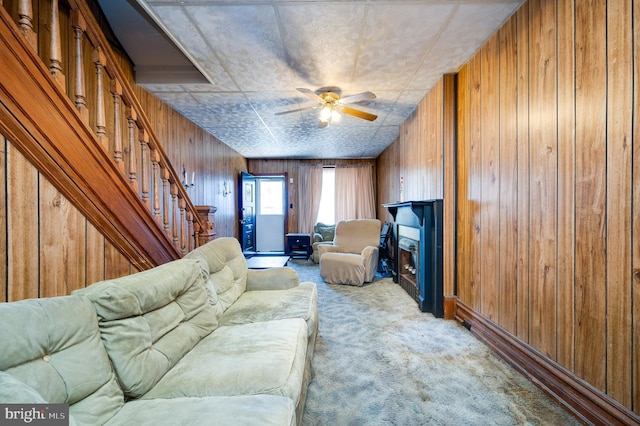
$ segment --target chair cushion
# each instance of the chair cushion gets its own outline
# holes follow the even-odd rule
[[[124,403],[124,397],[117,383],[106,352],[101,342],[96,314],[90,302],[75,296],[30,299],[0,305],[0,369],[17,380],[10,380],[4,376],[0,401],[7,402],[9,398],[18,398],[26,402],[39,403],[38,395],[48,403],[64,403],[70,406],[69,414],[80,424],[102,424],[115,415]],[[15,393],[13,397],[8,396],[9,388],[5,388],[4,384],[9,384]],[[25,387],[18,386],[21,381]]]
[[[377,247],[380,242],[381,222],[377,219],[359,219],[355,220],[340,221],[336,226],[336,230],[334,240],[334,244],[340,248],[340,251],[360,254],[365,247],[372,246]]]
[[[319,234],[322,238],[322,240],[320,241],[329,242],[333,241],[335,232],[335,225],[326,225],[321,223],[317,223],[315,227],[315,233]]]
[[[203,338],[211,333],[218,326],[215,311],[209,303],[199,263],[195,260],[181,259],[141,272],[120,278],[97,283],[74,293],[90,299],[100,319],[99,324],[101,336],[123,390],[127,396],[138,397],[146,393]]]
[[[344,284],[358,286],[362,286],[365,281],[365,268],[363,256],[357,254],[347,253],[337,253],[329,252],[323,254],[320,258],[320,275],[326,282],[334,284]]]

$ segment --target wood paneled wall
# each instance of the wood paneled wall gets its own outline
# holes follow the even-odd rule
[[[10,142],[0,135],[0,192],[2,199],[0,206],[0,238],[3,256],[0,265],[0,301],[13,301],[21,299],[64,295],[97,281],[127,275],[138,270],[98,232],[91,224],[44,176],[40,174]]]
[[[445,257],[443,274],[445,296],[455,295],[455,224],[453,220],[455,209],[454,189],[455,185],[455,92],[456,76],[447,75],[440,78],[410,116],[400,127],[400,136],[376,160],[378,172],[377,189],[378,207],[377,214],[382,221],[394,221],[382,204],[400,201],[438,199],[444,199],[444,247]],[[445,184],[445,177],[449,180]]]
[[[288,217],[288,225],[287,233],[298,233],[298,192],[297,187],[298,179],[298,171],[301,165],[308,164],[321,164],[325,166],[341,166],[359,164],[369,164],[373,165],[373,173],[375,182],[376,171],[375,160],[369,159],[356,160],[340,159],[308,160],[280,159],[249,159],[248,162],[249,173],[256,174],[275,174],[280,175],[286,173],[289,180],[288,187],[288,191],[289,205],[294,207],[289,208]]]
[[[444,79],[441,78],[401,126],[399,138],[377,158],[377,168],[385,172],[380,174],[378,181],[378,215],[381,220],[391,221],[392,217],[380,204],[400,201],[421,200],[443,198],[444,194],[444,186],[443,182],[444,172],[443,140],[444,120],[443,113],[444,103]]]
[[[640,211],[640,163],[637,120],[634,113],[640,105],[638,71],[640,63],[640,3],[621,0],[530,0],[500,29],[458,73],[458,297],[461,302],[514,335],[634,412],[640,413]]]
[[[185,168],[189,180],[195,171],[195,186],[188,189],[188,193],[194,205],[207,205],[216,207],[215,220],[216,237],[237,237],[239,233],[239,220],[237,216],[237,188],[239,172],[247,170],[247,160],[235,151],[174,110],[149,92],[138,86],[136,93],[158,137],[163,143],[163,147],[175,169],[181,171]],[[230,182],[233,192],[225,197],[222,193],[221,188],[224,182]]]

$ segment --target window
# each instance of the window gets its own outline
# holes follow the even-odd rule
[[[259,193],[260,199],[259,209],[261,215],[283,215],[283,180],[259,180],[260,189]]]
[[[321,198],[317,221],[327,224],[335,224],[335,168],[323,168],[323,174]]]

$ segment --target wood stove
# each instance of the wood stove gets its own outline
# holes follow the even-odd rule
[[[412,201],[397,203],[383,204],[394,218],[393,236],[394,254],[392,261],[394,282],[398,283],[417,303],[422,312],[429,312],[440,318],[444,316],[443,279],[443,239],[442,222],[443,200]]]

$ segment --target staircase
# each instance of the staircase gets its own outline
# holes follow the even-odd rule
[[[146,269],[179,258],[197,246],[200,234],[205,228],[182,183],[185,178],[172,166],[135,94],[130,77],[120,68],[121,58],[114,52],[85,0],[0,0],[0,87],[0,131],[91,223],[124,256],[138,269]]]

